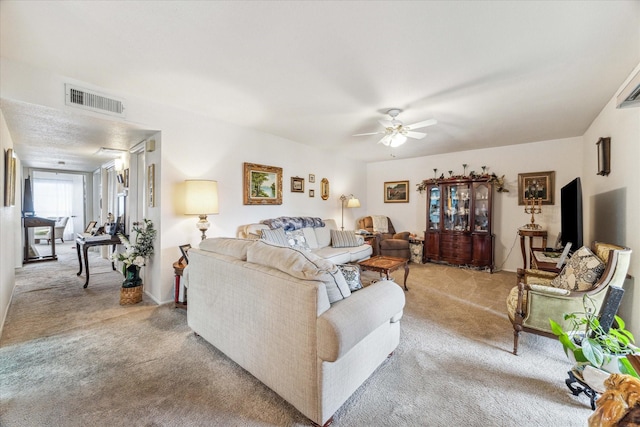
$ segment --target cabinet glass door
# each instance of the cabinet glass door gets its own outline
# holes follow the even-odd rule
[[[440,213],[441,205],[440,190],[438,186],[434,187],[431,187],[428,193],[429,197],[429,211],[428,216],[429,220],[428,229],[433,230],[438,230],[440,226]]]
[[[474,189],[475,194],[474,219],[474,231],[479,232],[485,232],[489,231],[489,186],[485,184],[478,184]]]
[[[463,184],[453,184],[445,186],[446,198],[446,206],[444,206],[444,229],[454,231],[468,231],[470,226],[469,221],[470,186]]]

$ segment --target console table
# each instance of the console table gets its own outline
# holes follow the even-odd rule
[[[51,255],[35,256],[30,256],[30,242],[28,229],[35,227],[50,227],[51,236],[54,236],[55,228],[55,221],[50,219],[38,217],[23,217],[24,237],[24,257],[23,262],[25,263],[43,261],[52,261],[57,260],[57,257],[55,249],[55,239],[51,239]]]
[[[547,238],[547,231],[539,229],[528,229],[522,228],[518,230],[518,234],[520,237],[520,243],[523,260],[523,268],[528,269],[531,264],[528,259],[526,250],[525,246],[525,237],[528,237],[529,241],[529,248],[531,252],[533,249],[532,243],[534,237],[542,237],[542,248],[546,248]]]
[[[83,267],[82,256],[84,256],[84,266],[86,273],[86,280],[83,287],[87,289],[90,277],[88,257],[88,247],[111,245],[114,252],[117,245],[121,243],[118,236],[107,235],[110,237],[108,238],[91,240],[91,238],[79,237],[76,238],[76,245],[79,264],[79,269],[77,276],[82,275]],[[112,260],[112,268],[115,272],[115,264]]]

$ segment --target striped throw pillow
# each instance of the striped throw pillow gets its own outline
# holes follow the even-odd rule
[[[331,246],[339,248],[344,247],[355,247],[360,245],[357,238],[358,237],[353,230],[349,231],[345,230],[345,231],[331,229],[330,231],[331,237]]]
[[[288,239],[283,228],[277,228],[275,229],[263,229],[261,234],[261,238],[265,241],[279,246],[289,246]]]

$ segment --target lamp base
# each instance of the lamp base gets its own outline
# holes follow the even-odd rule
[[[202,232],[201,239],[201,240],[205,240],[206,238],[206,232],[211,224],[207,221],[207,215],[199,215],[199,220],[196,225],[197,228]]]

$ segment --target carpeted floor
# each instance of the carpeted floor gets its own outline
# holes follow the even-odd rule
[[[0,426],[305,426],[311,423],[295,409],[186,327],[186,311],[168,306],[159,307],[146,300],[136,306],[119,306],[120,273],[112,271],[109,262],[92,254],[90,286],[83,290],[84,276],[76,277],[78,266],[74,247],[68,244],[58,246],[59,261],[28,265],[17,271],[17,285],[0,343]],[[377,370],[336,413],[333,426],[585,426],[591,411],[586,396],[573,397],[563,382],[570,365],[556,340],[522,334],[519,356],[512,356],[512,328],[505,313],[505,298],[515,281],[515,274],[502,272],[493,274],[431,264],[412,265],[408,281],[407,303],[401,326],[401,342],[394,355]]]

